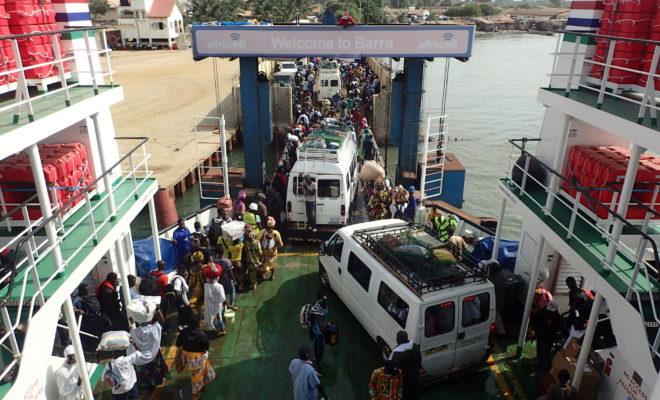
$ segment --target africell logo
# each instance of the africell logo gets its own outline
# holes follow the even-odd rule
[[[215,39],[208,42],[208,48],[213,50],[232,49],[245,49],[247,45],[245,40],[241,38],[239,33],[234,32],[229,34],[227,38],[219,39]]]

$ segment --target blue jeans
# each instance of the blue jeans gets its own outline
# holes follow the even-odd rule
[[[224,310],[224,308],[223,308],[219,315],[221,317],[218,319],[214,319],[214,325],[216,329],[221,330],[225,330]]]
[[[314,340],[313,344],[314,348],[314,356],[315,360],[314,361],[316,368],[320,368],[322,358],[324,353],[325,344],[324,333],[314,335]]]
[[[236,286],[234,280],[230,280],[229,282],[223,282],[222,284],[226,294],[227,300],[227,304],[233,307],[235,305],[236,293]]]
[[[310,226],[314,229],[316,228],[316,202],[314,201],[305,201],[306,211],[307,221]]]

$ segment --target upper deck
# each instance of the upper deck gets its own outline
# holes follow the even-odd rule
[[[51,55],[39,63],[18,56],[8,62],[0,72],[0,160],[46,138],[84,119],[110,107],[123,99],[122,89],[114,83],[104,28],[85,27],[16,35],[0,36],[0,41],[4,43],[8,57],[23,51],[24,42],[43,41]]]

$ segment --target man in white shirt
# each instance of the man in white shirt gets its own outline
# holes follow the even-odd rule
[[[304,177],[303,190],[305,198],[306,212],[308,223],[313,232],[317,232],[316,225],[316,183],[312,180],[310,175],[307,175]],[[300,180],[303,177],[299,177]]]
[[[56,373],[56,381],[60,400],[79,400],[83,399],[83,396],[81,388],[82,381],[77,368],[75,354],[73,346],[69,345],[64,350],[64,355],[65,361]]]

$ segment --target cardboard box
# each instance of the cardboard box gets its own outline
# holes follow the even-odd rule
[[[579,352],[580,354],[581,347],[578,342],[577,338],[573,337],[563,351],[564,355],[567,357],[571,358],[576,359],[579,357]]]

